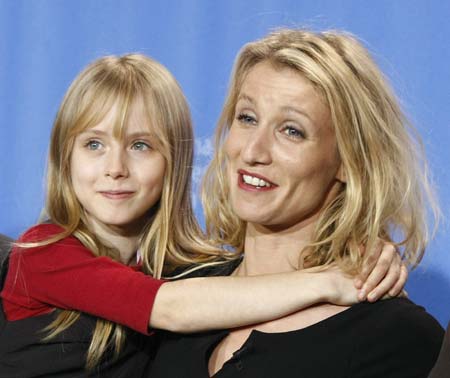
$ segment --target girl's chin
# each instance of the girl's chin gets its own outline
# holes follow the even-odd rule
[[[134,234],[140,232],[145,224],[145,219],[142,217],[138,218],[122,217],[110,217],[112,218],[104,217],[94,218],[96,219],[91,218],[90,222],[94,229],[99,228],[105,230],[109,230],[123,235],[128,234]]]

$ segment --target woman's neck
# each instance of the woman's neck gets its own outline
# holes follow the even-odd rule
[[[278,229],[270,228],[250,223],[247,224],[247,228],[244,248],[245,252],[243,260],[239,267],[236,270],[235,274],[245,276],[286,272],[302,269],[301,257],[301,253],[304,247],[310,243],[311,237],[315,222],[307,224],[296,225],[288,228]]]

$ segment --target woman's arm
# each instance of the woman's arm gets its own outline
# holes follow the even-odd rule
[[[167,283],[161,286],[157,294],[149,323],[149,327],[165,329],[176,332],[193,332],[219,328],[231,328],[278,318],[320,302],[329,302],[340,305],[350,305],[358,302],[358,290],[355,286],[355,279],[346,276],[336,268],[331,268],[317,273],[317,269],[307,269],[289,273],[247,277],[211,277],[186,279]],[[361,280],[365,291],[361,297],[365,299],[367,293],[375,292],[376,296],[370,298],[373,300],[385,294],[391,289],[404,286],[407,275],[395,249],[388,244],[371,252],[371,258],[366,259],[373,269],[365,270],[356,280]]]

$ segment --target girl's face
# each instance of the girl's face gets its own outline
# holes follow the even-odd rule
[[[274,67],[268,62],[261,62],[254,66],[247,75],[240,90],[235,110],[235,116],[225,146],[225,150],[228,160],[228,171],[230,186],[230,200],[236,214],[245,221],[269,227],[286,228],[302,224],[306,225],[314,221],[327,203],[336,196],[340,187],[340,164],[335,135],[331,122],[329,110],[309,81],[297,72],[289,68]]]
[[[142,101],[137,101],[131,109],[122,139],[118,139],[114,135],[113,126],[117,110],[115,105],[100,123],[82,132],[76,137],[71,157],[71,178],[73,187],[78,200],[85,211],[88,219],[94,227],[105,227],[123,230],[129,232],[139,231],[145,221],[147,213],[160,199],[164,182],[165,168],[165,160],[162,154],[153,147],[154,138],[150,133],[151,128],[145,116]]]

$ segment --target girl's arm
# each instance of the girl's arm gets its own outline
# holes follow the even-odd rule
[[[223,328],[263,321],[281,316],[324,300],[339,304],[355,303],[356,291],[350,279],[332,270],[321,272],[306,270],[272,276],[246,277],[199,278],[164,283],[106,257],[96,257],[74,237],[68,237],[57,242],[35,248],[24,248],[14,247],[9,260],[9,269],[1,295],[4,310],[8,320],[17,320],[50,312],[55,308],[80,311],[121,324],[142,333],[147,333],[149,326],[187,332],[215,328]],[[363,271],[362,278],[369,293],[378,283],[379,295],[403,286],[406,278],[397,253],[391,246],[385,246],[382,251],[379,246],[365,259],[370,268]],[[44,239],[61,231],[57,225],[43,224],[30,229],[20,241],[31,242]]]
[[[369,298],[373,301],[386,294],[398,295],[406,282],[407,272],[394,248],[390,245],[384,245],[383,248],[372,252],[367,264],[371,269],[365,268],[360,276],[355,279],[346,276],[337,269],[332,268],[319,272],[315,269],[307,269],[289,273],[247,277],[211,277],[187,279],[165,283],[158,291],[149,322],[149,327],[164,329],[176,332],[194,332],[220,328],[231,328],[278,318],[320,302],[329,302],[340,305],[350,305],[358,302],[358,294],[363,301],[369,292]],[[364,287],[359,292],[356,286]]]

